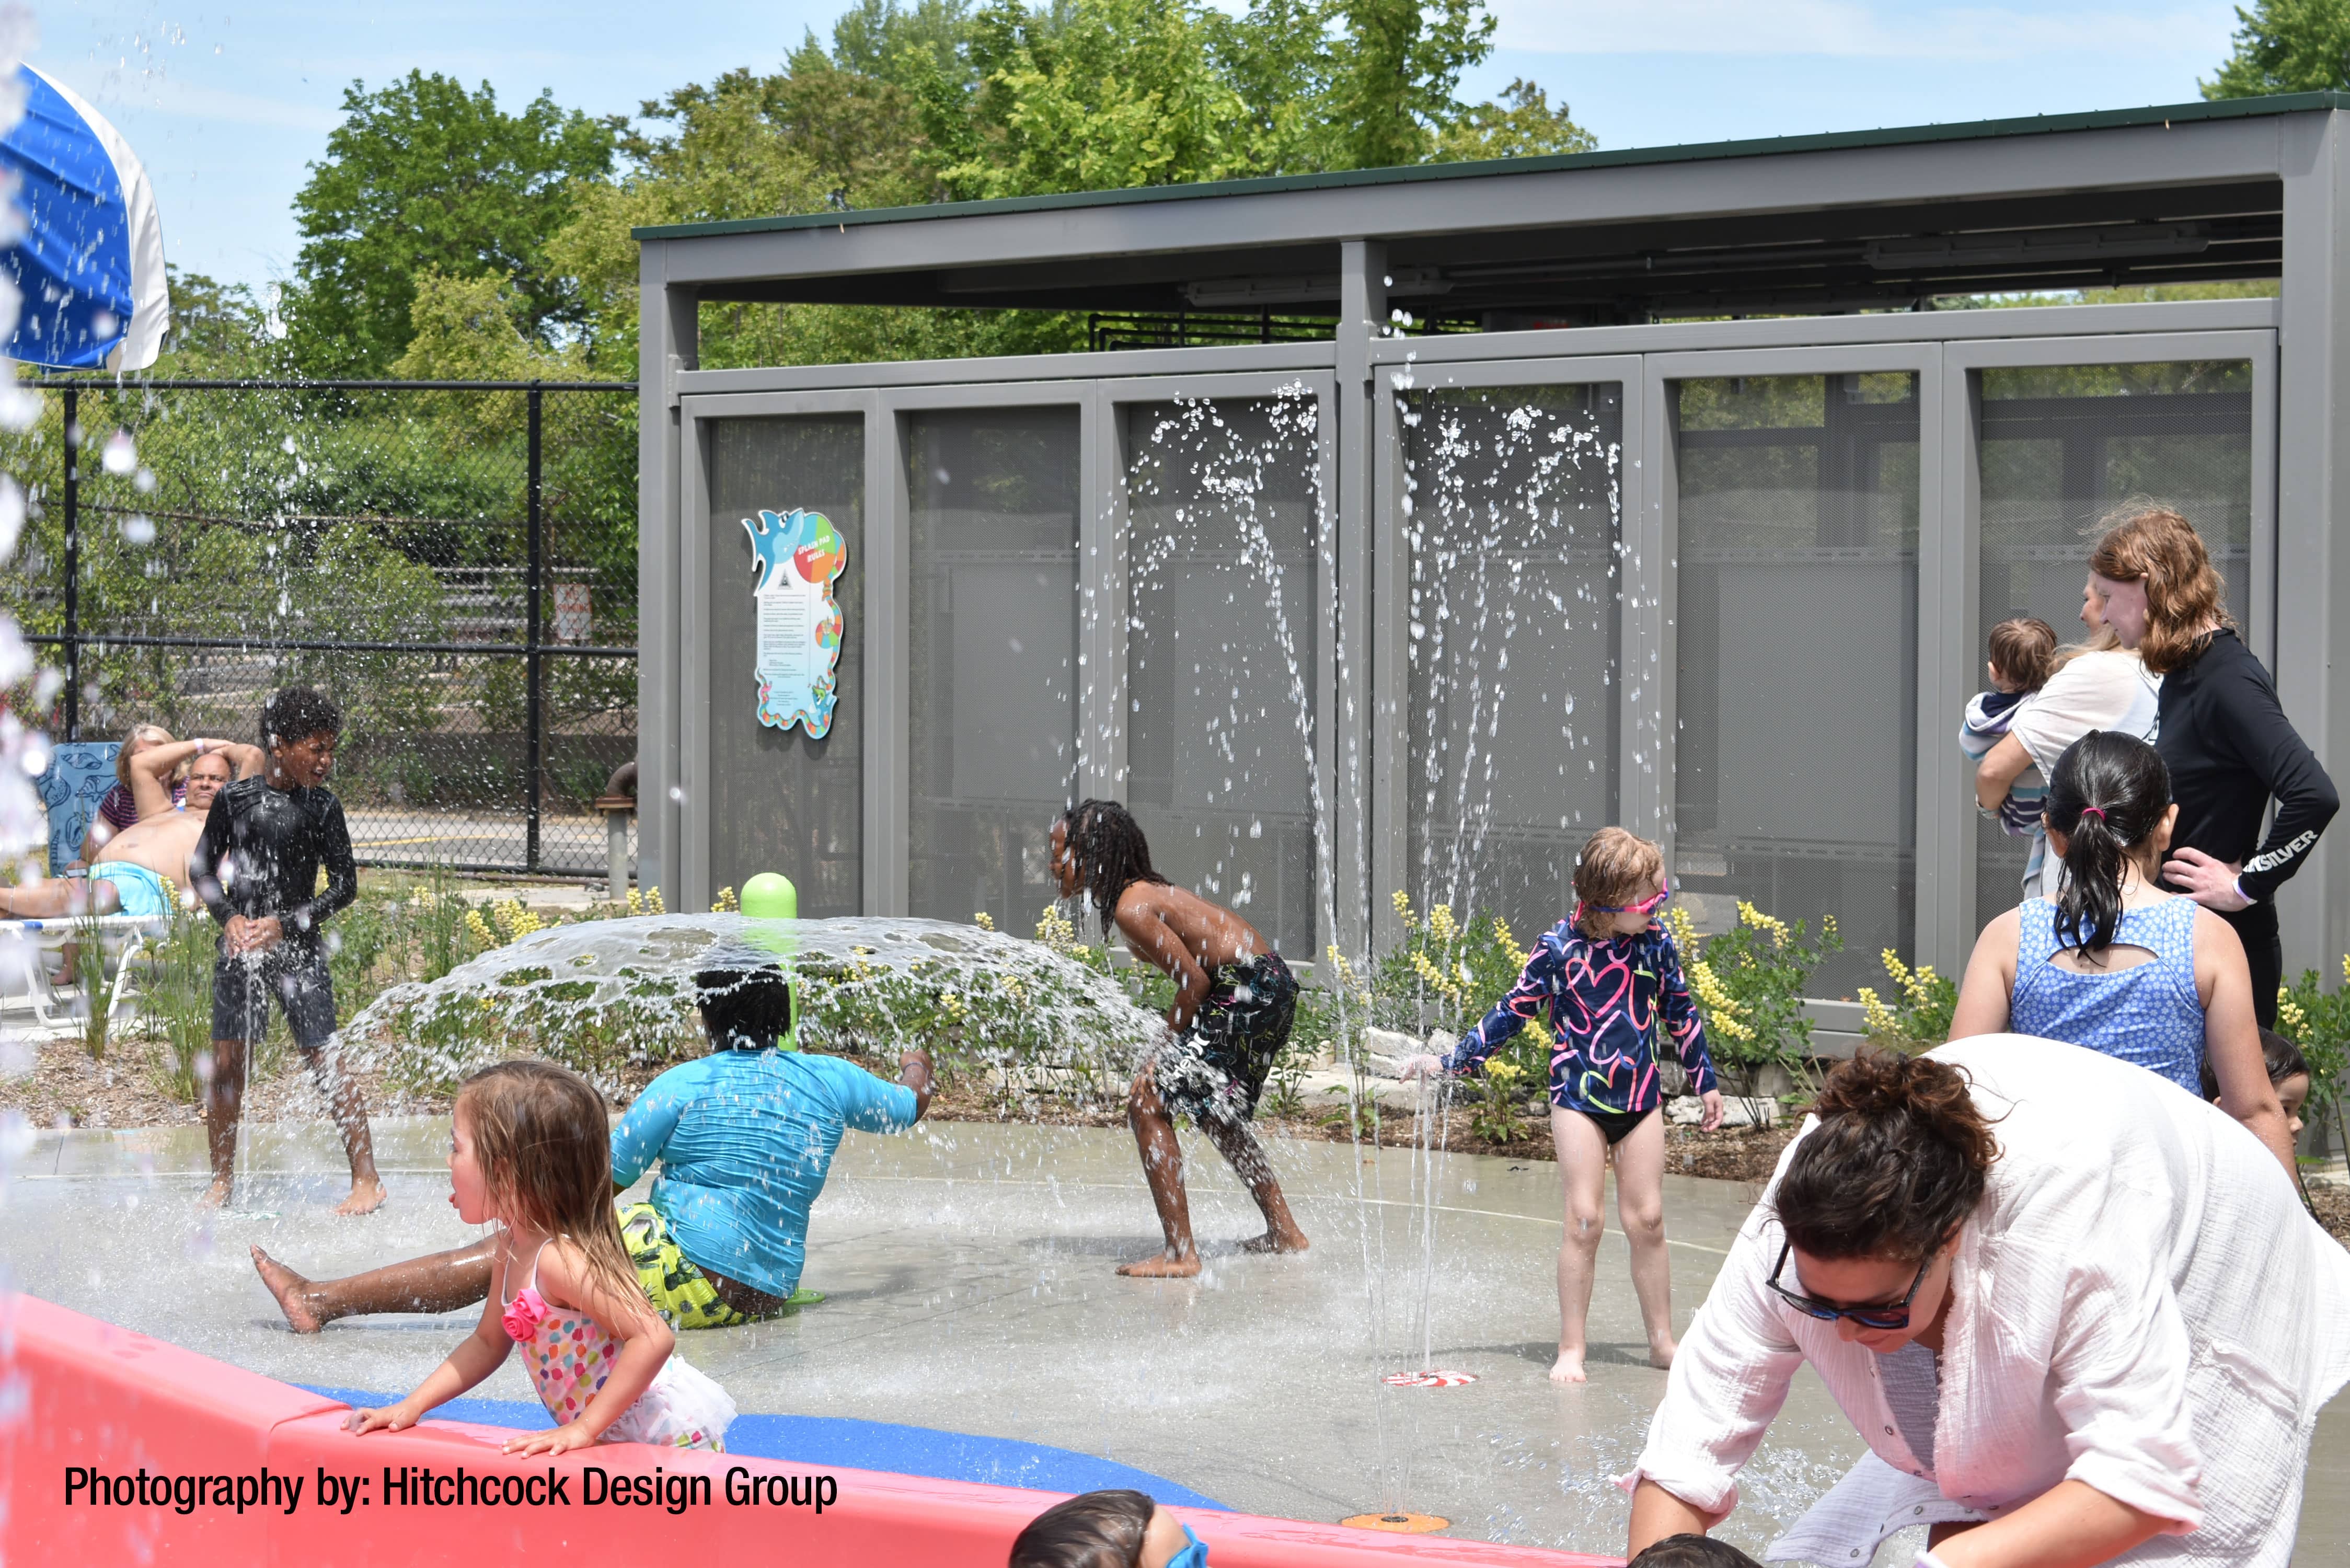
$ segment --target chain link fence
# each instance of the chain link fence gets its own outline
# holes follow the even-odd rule
[[[335,778],[362,863],[527,873],[600,873],[607,864],[607,824],[590,806],[637,748],[637,407],[631,383],[58,381],[30,387],[38,413],[0,441],[6,470],[26,481],[26,532],[0,592],[33,644],[39,669],[8,697],[10,709],[60,739],[120,739],[135,723],[156,722],[177,735],[255,739],[261,703],[280,685],[312,684],[338,698],[346,725]]]

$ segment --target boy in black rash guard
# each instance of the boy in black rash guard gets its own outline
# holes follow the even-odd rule
[[[351,1193],[334,1211],[350,1216],[370,1212],[384,1201],[385,1190],[373,1163],[364,1102],[357,1084],[344,1075],[331,1047],[337,1015],[321,925],[357,896],[357,867],[342,809],[324,783],[332,769],[341,715],[332,700],[305,687],[278,691],[264,709],[261,728],[269,763],[265,776],[237,781],[217,795],[189,865],[195,890],[223,930],[214,972],[212,1064],[204,1107],[213,1179],[205,1202],[224,1203],[233,1189],[235,1144],[249,1047],[265,1031],[272,995],[286,1013],[295,1043],[331,1105],[353,1174]],[[326,890],[317,890],[320,867],[328,874]]]

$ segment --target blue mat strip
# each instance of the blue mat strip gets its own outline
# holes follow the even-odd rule
[[[728,1452],[794,1462],[1071,1493],[1113,1488],[1135,1489],[1165,1504],[1228,1511],[1226,1506],[1170,1480],[1105,1459],[1049,1446],[854,1418],[743,1414],[727,1430]],[[425,1417],[531,1430],[547,1429],[554,1424],[541,1405],[460,1397]],[[399,1396],[344,1388],[298,1384],[312,1393],[365,1408],[393,1403]]]

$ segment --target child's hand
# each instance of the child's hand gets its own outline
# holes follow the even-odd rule
[[[1701,1130],[1711,1131],[1719,1128],[1723,1119],[1724,1106],[1722,1096],[1718,1090],[1708,1090],[1701,1097],[1703,1111]]]
[[[512,1455],[529,1456],[542,1453],[554,1454],[596,1446],[600,1438],[577,1420],[550,1431],[534,1433],[510,1439],[503,1447],[503,1452]]]
[[[1436,1054],[1422,1053],[1408,1056],[1399,1064],[1397,1071],[1399,1078],[1406,1081],[1423,1076],[1440,1077],[1443,1075],[1443,1059]]]
[[[404,1400],[393,1406],[373,1409],[353,1409],[347,1415],[344,1426],[346,1430],[355,1435],[362,1435],[376,1429],[400,1430],[413,1426],[422,1413],[411,1408],[408,1401]]]

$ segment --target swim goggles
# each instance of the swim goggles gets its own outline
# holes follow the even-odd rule
[[[1208,1547],[1185,1525],[1184,1532],[1190,1546],[1168,1560],[1167,1568],[1208,1568]]]
[[[1911,1306],[1936,1254],[1929,1252],[1908,1291],[1899,1303],[1857,1307],[1843,1307],[1822,1302],[1784,1287],[1778,1282],[1792,1251],[1792,1241],[1786,1241],[1766,1285],[1771,1290],[1803,1313],[1817,1320],[1831,1322],[1846,1317],[1866,1329],[1898,1330],[1909,1326]]]
[[[1645,900],[1623,906],[1587,904],[1583,907],[1590,911],[1599,913],[1648,915],[1665,905],[1673,896],[1669,878],[1663,880],[1659,892]]]

